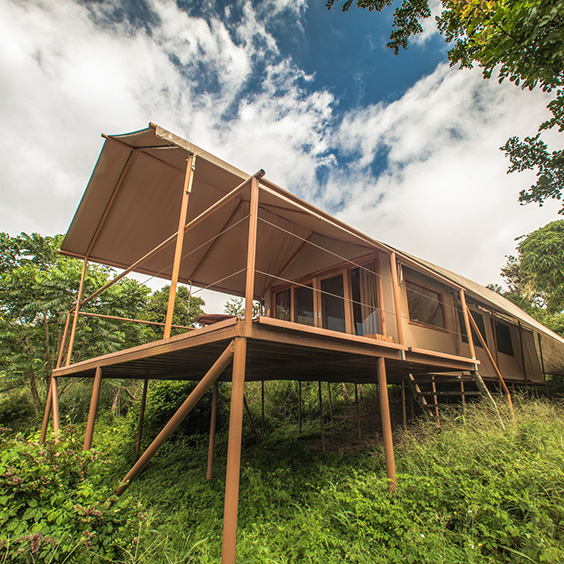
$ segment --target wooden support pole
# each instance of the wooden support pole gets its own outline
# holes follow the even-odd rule
[[[354,385],[355,393],[355,407],[356,415],[357,433],[358,439],[361,440],[361,430],[359,414],[358,390],[358,387],[356,381]]]
[[[145,378],[144,380],[140,408],[135,450],[135,457],[136,461],[139,458],[142,440],[142,436],[145,410],[149,379]]]
[[[184,235],[185,232],[183,228],[186,223],[189,199],[192,189],[195,167],[196,156],[191,153],[187,160],[187,164],[181,204],[181,208],[178,227],[174,259],[171,280],[166,318],[165,322],[164,339],[170,337],[178,281],[181,263]]]
[[[298,420],[299,434],[301,434],[302,430],[301,403],[302,405],[302,382],[298,380]]]
[[[398,280],[398,273],[397,268],[396,253],[392,252],[390,255],[390,262],[393,288],[394,306],[396,317],[396,324],[399,344],[404,344],[403,328],[401,312],[401,305],[400,288]]]
[[[116,492],[116,495],[121,495],[127,488],[185,418],[205,393],[217,379],[229,364],[233,357],[233,346],[231,342],[222,354],[198,384],[173,416],[145,451],[123,480],[121,485]]]
[[[320,415],[320,422],[321,438],[322,452],[325,453],[325,447],[324,428],[323,413],[322,394],[321,381],[319,381],[318,384],[319,411]]]
[[[389,481],[389,491],[393,493],[396,489],[395,465],[390,413],[386,371],[385,362],[384,358],[380,357],[377,360],[377,366],[379,394],[380,402],[382,427],[384,444],[384,448],[387,477]]]
[[[515,428],[517,428],[517,423],[516,418],[513,407],[511,395],[508,388],[496,363],[495,362],[487,345],[477,326],[476,322],[470,314],[468,308],[467,309],[468,315],[480,342],[486,353],[496,373],[499,382],[500,392],[503,389],[507,395],[509,407],[512,417],[513,423]]]
[[[437,390],[436,385],[435,376],[431,377],[432,382],[433,402],[435,410],[436,425],[439,430],[440,428],[440,418],[438,402]]]
[[[460,298],[462,309],[463,316],[466,330],[471,357],[474,360],[476,360],[476,354],[473,339],[470,323],[470,317],[473,320],[468,307],[466,303],[465,297],[465,293],[462,288],[460,291]],[[478,329],[478,336],[481,335]],[[477,364],[476,366],[476,372],[477,370]]]
[[[328,402],[329,404],[330,420],[332,426],[334,423],[333,417],[332,400],[331,391],[330,382],[327,383],[328,387]]]
[[[218,392],[219,382],[215,381],[213,389],[210,422],[209,445],[208,453],[207,474],[207,480],[211,481],[213,477],[213,469],[214,457],[215,441],[217,418],[217,410]]]
[[[262,440],[262,444],[264,444],[265,438],[265,419],[264,388],[264,380],[262,380],[261,383],[261,426]]]
[[[255,276],[256,254],[258,219],[259,191],[259,178],[252,177],[251,186],[251,195],[249,215],[249,226],[247,256],[247,265],[245,295],[245,308],[244,312],[245,318],[245,324],[247,328],[250,328],[252,322]]]
[[[82,269],[77,298],[72,326],[66,360],[66,367],[70,364],[71,360],[74,342],[79,315],[78,314],[80,309],[83,290],[86,273],[87,272],[88,260],[89,259],[85,258]]]
[[[84,442],[83,449],[85,451],[91,448],[94,430],[96,414],[100,392],[102,375],[102,368],[98,367],[96,370],[93,385],[90,406],[89,410]]]
[[[245,338],[236,338],[234,346],[234,358],[232,374],[232,387],[229,428],[226,478],[222,550],[222,564],[236,564],[236,557],[237,516],[238,510],[241,452],[243,407],[244,388],[245,384],[246,354],[247,343]]]
[[[53,377],[51,375],[51,379],[49,383],[48,393],[46,401],[43,419],[41,432],[39,444],[43,445],[46,439],[47,432],[49,419],[51,411],[52,399],[52,393],[53,389],[52,382]]]
[[[461,378],[460,383],[461,395],[462,403],[464,407],[466,406],[465,391],[464,382]]]
[[[248,404],[245,395],[243,398],[245,411],[246,413],[247,419],[254,435],[256,444],[260,444],[260,441],[253,421],[252,418]]]
[[[406,402],[405,381],[405,380],[402,376],[401,384],[401,388],[402,408],[402,417],[404,430],[407,430],[407,423]]]
[[[51,381],[52,391],[52,400],[53,422],[53,428],[54,432],[58,432],[60,429],[59,408],[58,399],[58,382],[56,377],[53,377]]]

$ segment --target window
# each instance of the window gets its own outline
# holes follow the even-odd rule
[[[446,325],[443,308],[442,294],[418,285],[406,280],[405,284],[406,288],[409,317],[409,321],[437,328],[446,329]]]
[[[294,290],[294,321],[305,325],[314,326],[314,307],[313,286],[311,282],[309,285],[296,287]]]
[[[349,270],[353,315],[353,330],[355,335],[373,335],[381,333],[380,320],[380,313],[378,307],[377,282],[374,263],[372,263],[363,267],[359,267]]]
[[[320,282],[322,308],[322,313],[323,327],[335,331],[346,332],[344,297],[344,289],[343,274],[323,279]]]
[[[486,343],[487,345],[487,341],[485,327],[482,315],[476,312],[471,310],[471,314],[479,330],[481,335]],[[467,343],[469,342],[465,324],[463,312],[459,310],[458,312],[461,335],[462,342]],[[474,345],[483,348],[478,336],[475,331],[471,325],[472,338]]]
[[[511,330],[509,326],[495,320],[495,328],[497,340],[497,348],[498,352],[511,356],[514,356],[514,352],[512,344],[511,334]]]
[[[291,321],[291,300],[290,289],[287,289],[276,293],[275,310],[275,317],[282,320],[287,321]]]

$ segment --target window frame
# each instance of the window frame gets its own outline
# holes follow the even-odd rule
[[[415,281],[409,277],[404,277],[404,288],[407,316],[407,320],[409,324],[446,333],[450,333],[445,304],[445,292],[432,287],[430,287]],[[441,307],[441,311],[444,327],[428,324],[421,321],[411,319],[408,295],[408,290],[407,285],[408,283],[419,287],[438,295],[439,297],[439,303]]]

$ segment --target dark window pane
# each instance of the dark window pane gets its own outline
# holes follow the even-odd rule
[[[290,289],[289,289],[276,293],[275,316],[278,319],[289,321],[291,320],[290,299]]]
[[[415,284],[406,280],[407,298],[410,322],[411,321],[439,328],[446,328],[442,304],[442,299],[439,293]]]
[[[322,302],[322,308],[323,328],[342,332],[346,332],[345,318],[343,276],[339,275],[334,277],[321,280]]]
[[[375,271],[374,264],[369,264],[362,268],[358,267],[350,270],[349,272],[351,287],[351,291],[354,326],[354,333],[358,335],[371,335],[381,333],[380,326],[380,321],[377,297],[377,281]]]
[[[500,322],[496,321],[495,326],[497,341],[497,348],[498,352],[502,353],[507,355],[514,356],[514,352],[512,344],[511,333],[510,327]]]
[[[471,311],[472,318],[473,318],[485,342],[487,343],[486,333],[484,323],[483,316],[477,312]],[[464,317],[463,313],[459,310],[458,312],[460,328],[461,328],[461,336],[462,342],[467,343],[469,342],[468,339]],[[472,337],[474,345],[478,347],[483,348],[478,336],[475,331],[471,325]]]
[[[313,294],[312,283],[306,287],[299,286],[294,289],[294,299],[295,303],[294,312],[294,318],[297,323],[314,326],[314,319]]]

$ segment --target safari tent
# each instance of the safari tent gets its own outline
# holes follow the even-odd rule
[[[42,431],[44,441],[51,413],[54,429],[58,429],[57,381],[61,378],[94,378],[94,383],[84,447],[91,447],[99,390],[104,378],[142,379],[145,383],[137,445],[139,449],[147,386],[151,379],[181,379],[199,382],[182,407],[143,454],[125,478],[119,492],[123,492],[204,393],[211,389],[216,402],[218,380],[232,382],[226,482],[222,563],[235,563],[238,498],[245,381],[278,380],[367,383],[378,383],[387,473],[393,490],[395,475],[387,384],[407,384],[430,415],[434,416],[441,383],[464,399],[466,381],[488,396],[492,386],[509,395],[511,385],[543,385],[545,373],[564,374],[564,341],[500,295],[469,280],[368,237],[268,180],[262,170],[250,175],[152,123],[145,129],[131,133],[107,136],[89,182],[60,250],[63,254],[84,260],[84,271],[90,261],[121,269],[112,283],[131,272],[143,273],[170,281],[171,289],[163,339],[95,358],[73,362],[74,335],[85,305],[106,289],[102,287],[88,297],[79,290],[76,308],[69,312],[63,342],[49,392]],[[244,318],[211,314],[202,319],[202,326],[171,337],[172,313],[178,283],[244,297]],[[215,408],[211,403],[208,478],[213,466]],[[432,381],[431,398],[420,390]],[[253,303],[259,303],[260,315],[253,315]]]

